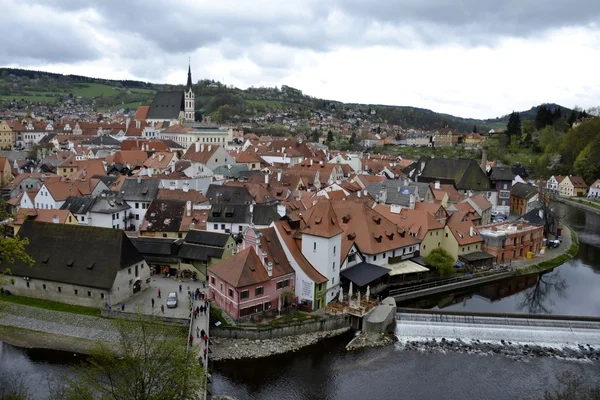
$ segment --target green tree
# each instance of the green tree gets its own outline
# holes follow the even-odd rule
[[[546,153],[553,153],[557,151],[559,143],[560,143],[558,134],[554,128],[550,126],[546,126],[539,132],[540,136],[539,147]]]
[[[473,127],[472,133],[478,133],[477,127],[475,124]]]
[[[333,134],[331,130],[329,130],[327,134],[327,137],[325,143],[326,144],[328,145],[332,143],[334,140]]]
[[[10,274],[10,264],[11,264],[18,260],[31,266],[34,266],[34,259],[26,252],[26,247],[29,243],[27,238],[22,239],[17,235],[10,237],[10,235],[6,235],[6,230],[10,230],[10,225],[14,217],[8,210],[8,205],[5,201],[0,199],[0,219],[4,232],[0,232],[0,285],[3,283],[5,274]]]
[[[514,136],[520,137],[521,133],[521,125],[520,114],[516,112],[513,111],[509,116],[509,120],[508,120],[506,132],[505,132],[509,137]]]
[[[113,343],[97,342],[90,351],[89,364],[80,369],[81,375],[77,378],[65,380],[66,385],[53,394],[55,399],[74,400],[100,399],[105,400],[131,400],[197,399],[204,384],[203,370],[195,356],[193,351],[186,351],[186,340],[182,337],[172,337],[172,329],[148,321],[140,316],[135,322],[119,320],[115,320],[115,326],[118,333],[118,341]]]
[[[433,249],[424,259],[426,263],[436,269],[439,275],[443,277],[448,276],[454,273],[454,259],[451,254],[442,248]]]
[[[587,145],[578,155],[574,163],[574,170],[576,174],[581,176],[585,181],[590,183],[595,181],[600,175],[600,135],[597,135],[592,142]]]

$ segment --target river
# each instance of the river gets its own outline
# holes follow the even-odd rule
[[[486,356],[462,353],[432,353],[402,349],[398,346],[347,352],[343,349],[352,336],[349,334],[325,341],[295,353],[254,360],[218,362],[214,365],[213,392],[239,399],[291,400],[318,399],[405,399],[510,399],[537,396],[556,385],[556,379],[563,371],[572,371],[591,382],[600,383],[600,362],[567,361],[550,358],[535,358],[520,362],[503,356]],[[561,204],[556,207],[566,223],[577,231],[581,244],[578,256],[551,272],[528,278],[510,279],[500,283],[410,304],[414,306],[477,311],[527,312],[600,316],[600,243],[600,216]],[[0,372],[9,369],[27,377],[34,385],[36,399],[44,399],[48,389],[42,388],[45,376],[55,377],[69,372],[70,354],[60,353],[41,355],[4,345],[0,359]]]

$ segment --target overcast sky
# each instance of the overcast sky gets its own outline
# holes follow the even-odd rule
[[[543,102],[554,102],[569,107],[577,105],[585,108],[600,105],[600,0],[206,0],[100,0],[0,0],[0,8],[5,22],[0,43],[0,65],[115,79],[134,79],[185,85],[188,60],[191,56],[193,79],[212,78],[241,88],[287,84],[313,96],[347,102],[416,106],[465,117],[488,118],[526,109]]]

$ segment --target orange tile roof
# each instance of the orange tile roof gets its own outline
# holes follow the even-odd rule
[[[136,120],[145,120],[147,116],[150,106],[139,106],[136,111],[134,118]]]
[[[466,221],[452,220],[452,218],[448,220],[447,227],[448,227],[460,246],[482,242],[483,240],[476,229],[471,221]],[[470,234],[470,229],[473,228],[474,234],[472,237]]]
[[[398,213],[391,213],[391,205],[379,204],[375,208],[376,211],[387,218],[398,226],[405,229],[409,232],[414,232],[419,240],[423,240],[428,231],[432,230],[443,229],[444,225],[437,221],[432,214],[426,211],[423,211],[411,209],[403,209]]]
[[[250,247],[217,263],[209,268],[209,272],[235,287],[239,288],[263,282],[268,282],[270,279],[266,270],[253,249]]]
[[[330,201],[324,200],[318,200],[315,205],[303,213],[303,219],[307,227],[301,230],[302,233],[321,237],[329,238],[342,233],[343,231],[338,223],[336,214]]]

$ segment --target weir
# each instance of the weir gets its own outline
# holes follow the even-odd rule
[[[542,317],[521,315],[517,317],[478,315],[472,313],[461,315],[457,313],[448,314],[436,312],[429,313],[419,312],[398,312],[396,316],[396,325],[395,334],[401,341],[437,339],[482,341],[489,342],[514,342],[524,344],[542,344],[552,346],[574,346],[583,345],[600,346],[600,321],[586,318],[578,319],[571,317],[566,318],[546,316]]]

